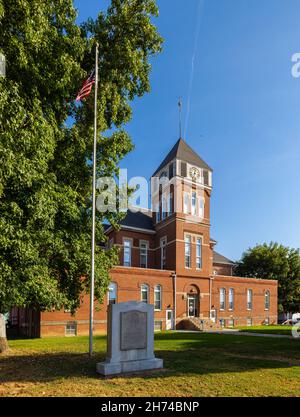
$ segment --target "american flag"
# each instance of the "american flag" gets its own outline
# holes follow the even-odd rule
[[[93,70],[90,75],[84,82],[81,89],[78,93],[76,99],[76,101],[80,101],[81,100],[89,95],[92,89],[92,87],[95,82],[95,70]]]

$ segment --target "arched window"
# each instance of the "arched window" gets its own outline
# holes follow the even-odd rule
[[[154,306],[155,310],[161,310],[162,308],[162,290],[161,285],[156,285],[154,289]]]
[[[145,303],[148,303],[149,301],[149,286],[146,284],[142,284],[141,287],[141,301]]]
[[[111,282],[109,285],[108,290],[108,303],[111,304],[115,304],[117,300],[117,284],[115,282]]]
[[[265,293],[265,310],[269,310],[270,306],[270,292],[268,289]]]
[[[253,302],[253,293],[252,289],[248,289],[247,292],[247,308],[248,310],[252,310]]]
[[[225,302],[226,292],[225,288],[221,288],[220,291],[220,310],[225,310]]]

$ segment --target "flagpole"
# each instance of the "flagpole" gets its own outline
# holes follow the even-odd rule
[[[93,352],[93,335],[94,313],[94,295],[95,273],[95,230],[96,200],[96,165],[97,153],[96,155],[97,147],[97,106],[98,84],[98,49],[99,45],[96,42],[95,61],[95,88],[94,111],[94,132],[93,155],[93,171],[92,194],[92,231],[91,254],[91,266],[90,289],[90,309],[89,332],[89,355],[92,356]]]

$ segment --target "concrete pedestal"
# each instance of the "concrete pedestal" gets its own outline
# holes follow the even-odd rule
[[[154,306],[141,302],[127,302],[125,303],[113,304],[109,306],[108,315],[108,329],[107,358],[105,362],[98,363],[96,367],[97,372],[106,376],[163,368],[163,360],[154,357]]]

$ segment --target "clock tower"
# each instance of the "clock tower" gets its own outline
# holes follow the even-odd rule
[[[212,170],[206,163],[183,139],[179,139],[154,173],[152,177],[152,202],[153,220],[157,235],[156,247],[161,249],[157,251],[157,261],[161,268],[175,270],[180,274],[200,277],[212,275],[212,243],[210,237],[210,199],[212,188]],[[161,255],[167,251],[169,256]],[[167,259],[165,264],[163,258]],[[162,245],[165,249],[161,250]]]

